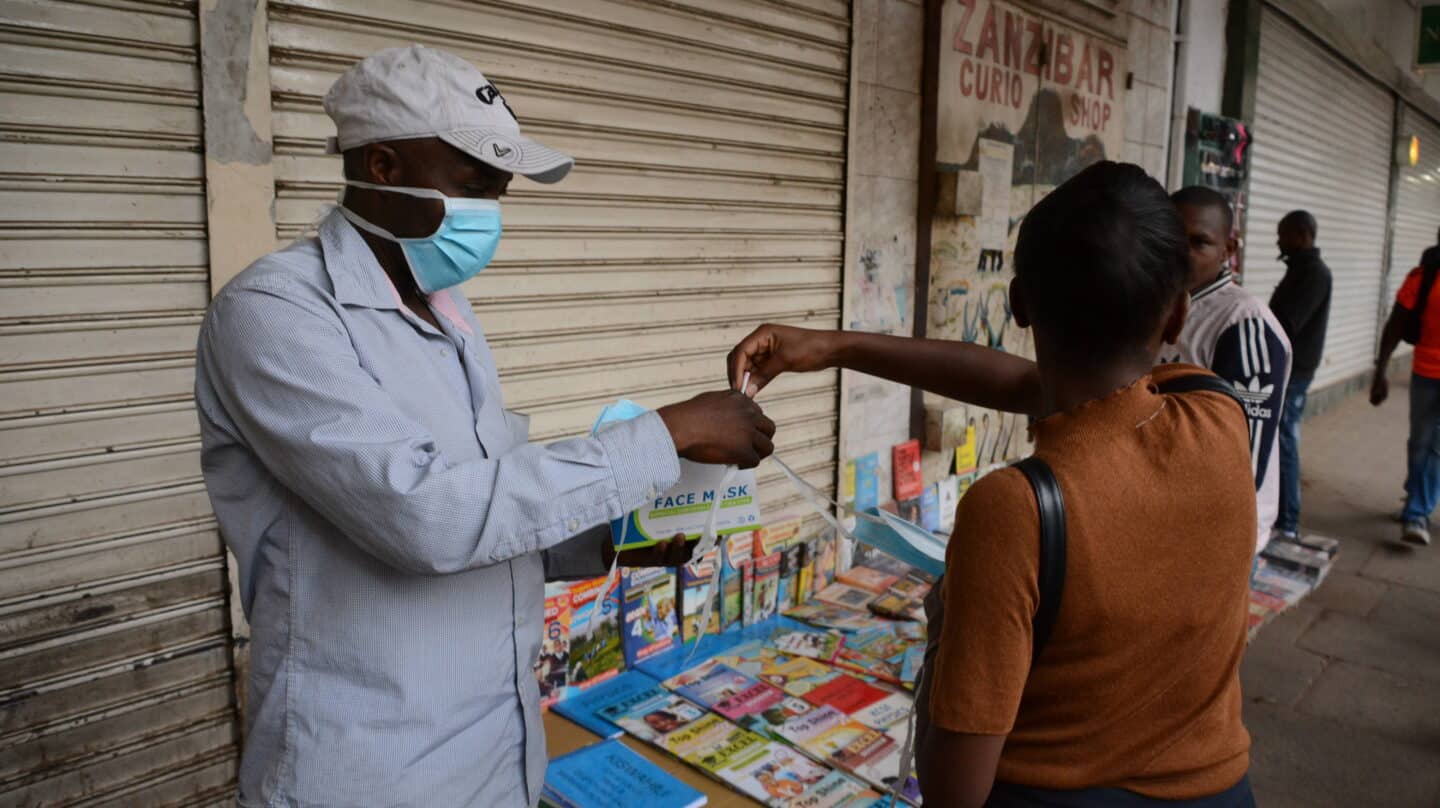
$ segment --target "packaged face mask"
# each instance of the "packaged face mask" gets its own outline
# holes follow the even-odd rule
[[[653,498],[640,508],[611,523],[612,537],[616,551],[644,548],[683,534],[692,541],[700,538],[713,518],[713,534],[720,536],[755,530],[760,526],[759,503],[754,470],[736,470],[730,467],[701,464],[680,459],[681,476],[675,486]],[[604,408],[592,429],[593,435],[612,423],[638,417],[648,410],[630,401],[623,399]]]

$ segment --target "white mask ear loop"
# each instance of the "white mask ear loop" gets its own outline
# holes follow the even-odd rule
[[[702,558],[718,545],[717,527],[718,517],[725,489],[738,470],[736,466],[725,466],[715,489],[715,495],[702,533],[692,553],[692,564],[695,559]],[[694,644],[686,657],[687,664],[693,657],[707,631],[710,620],[713,614],[716,587],[723,560],[718,553],[713,564],[711,576],[704,589],[704,597],[698,633]]]

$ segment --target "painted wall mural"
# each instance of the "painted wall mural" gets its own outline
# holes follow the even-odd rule
[[[1126,55],[1123,43],[1087,33],[1020,5],[992,0],[952,0],[943,5],[938,83],[937,160],[941,171],[935,217],[932,226],[927,336],[971,342],[1033,358],[1029,331],[1016,327],[1007,296],[1019,223],[1034,204],[1057,185],[1095,161],[1119,158],[1123,144]],[[1023,417],[927,399],[927,409],[951,409],[943,423],[975,426],[979,464],[988,465],[1025,455],[1028,436]],[[956,428],[932,431],[929,450],[953,450]]]

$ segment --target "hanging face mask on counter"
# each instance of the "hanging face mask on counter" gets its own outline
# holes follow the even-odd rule
[[[426,295],[457,285],[475,276],[487,266],[494,256],[502,231],[500,205],[497,200],[450,197],[435,189],[390,186],[347,180],[349,186],[398,193],[420,198],[439,199],[444,203],[444,217],[434,233],[425,237],[403,238],[365,220],[341,204],[340,211],[355,227],[400,245],[418,289]]]

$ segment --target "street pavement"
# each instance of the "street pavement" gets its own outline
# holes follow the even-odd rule
[[[1264,627],[1248,649],[1242,670],[1245,721],[1253,739],[1251,777],[1259,805],[1265,808],[1296,806],[1440,806],[1440,544],[1420,549],[1398,542],[1400,527],[1393,519],[1400,509],[1408,428],[1408,382],[1392,384],[1391,400],[1378,410],[1359,392],[1302,425],[1302,530],[1343,541],[1334,568],[1321,586],[1299,605]]]

